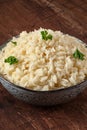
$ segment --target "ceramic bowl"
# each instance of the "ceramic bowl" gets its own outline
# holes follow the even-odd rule
[[[8,92],[14,96],[15,97],[21,100],[28,102],[30,104],[42,106],[50,106],[59,104],[67,102],[73,99],[87,87],[87,80],[84,81],[79,84],[66,88],[62,88],[57,90],[43,91],[37,91],[24,88],[16,85],[12,83],[6,79],[1,75],[0,76],[0,81],[4,88],[6,88]],[[0,50],[5,46],[7,42],[5,43],[1,46],[0,45]]]

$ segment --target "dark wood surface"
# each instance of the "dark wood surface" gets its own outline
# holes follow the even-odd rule
[[[30,31],[34,29],[38,29],[39,27],[50,28],[56,30],[60,30],[64,32],[64,33],[68,33],[77,37],[87,43],[87,0],[0,0],[0,44],[1,44],[13,36],[18,34],[22,31],[25,30]],[[85,91],[79,95],[76,99],[71,102],[53,107],[36,107],[23,102],[16,99],[12,96],[4,89],[2,85],[0,85],[0,130],[87,130],[87,89],[83,90]]]

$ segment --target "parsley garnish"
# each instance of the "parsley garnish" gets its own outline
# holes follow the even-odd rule
[[[4,60],[5,63],[9,63],[11,65],[17,63],[18,63],[18,59],[13,56],[9,56],[8,58]]]
[[[73,57],[77,59],[84,60],[84,56],[86,56],[77,49],[76,50],[73,54]]]
[[[10,41],[15,45],[17,45],[17,42],[13,41]]]
[[[46,31],[41,31],[42,39],[47,40],[49,39],[52,40],[52,35],[51,34],[47,34],[49,33],[45,30]]]

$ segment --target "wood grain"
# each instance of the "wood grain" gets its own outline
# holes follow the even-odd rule
[[[60,30],[64,32],[64,33],[68,33],[79,38],[85,42],[87,43],[87,0],[34,0],[17,0],[11,1],[13,0],[0,0],[0,44],[1,44],[13,36],[18,34],[22,31],[25,30],[30,31],[34,29],[38,29],[39,27],[50,28],[56,30]],[[0,85],[0,130],[87,130],[87,89],[82,93],[74,100],[73,101],[66,104],[60,105],[53,107],[35,107],[23,102],[16,99],[5,90],[1,84]]]

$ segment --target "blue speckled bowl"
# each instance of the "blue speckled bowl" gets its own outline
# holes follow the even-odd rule
[[[62,88],[57,90],[43,91],[36,91],[27,89],[16,85],[7,80],[1,75],[0,76],[0,81],[2,84],[7,90],[7,91],[17,98],[19,99],[27,102],[34,105],[46,106],[50,106],[59,104],[67,102],[74,98],[87,87],[87,80],[86,80],[81,83],[74,86],[73,86],[66,88]],[[3,44],[4,45],[0,46],[0,51],[6,44],[7,43]]]

